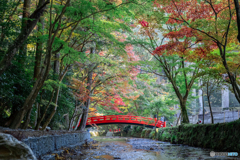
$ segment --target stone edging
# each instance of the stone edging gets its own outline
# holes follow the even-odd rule
[[[80,145],[85,143],[85,141],[89,141],[90,139],[90,133],[88,132],[83,132],[79,133],[74,133],[59,135],[50,135],[39,137],[32,137],[25,139],[21,140],[30,147],[37,158],[40,158],[38,157],[48,154],[46,153],[51,153],[63,147],[68,147],[68,146],[77,144]]]

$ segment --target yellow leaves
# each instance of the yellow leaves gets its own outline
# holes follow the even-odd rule
[[[62,160],[66,158],[62,157],[61,157],[57,154],[55,154],[55,160]]]
[[[35,49],[36,44],[32,43],[31,44],[27,44],[27,48],[31,50],[32,48],[32,50]]]
[[[52,0],[50,1],[54,3],[52,4],[60,4],[61,6],[61,2],[56,0]]]
[[[128,85],[128,81],[124,81],[123,84],[124,88],[127,88],[129,84]]]
[[[137,96],[128,96],[128,99],[137,100],[140,95],[135,95]]]
[[[117,4],[115,5],[119,5],[122,4],[122,0],[108,0],[111,2]]]
[[[52,4],[56,4],[63,5],[66,3],[66,0],[65,1],[63,0],[52,0],[50,1],[54,3]]]

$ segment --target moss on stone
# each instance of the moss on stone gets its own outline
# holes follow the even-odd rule
[[[240,133],[240,120],[239,120],[232,122],[228,123],[216,124],[184,124],[177,127],[173,127],[169,128],[169,127],[159,129],[158,136],[158,140],[163,141],[172,142],[170,143],[186,144],[192,146],[199,147],[210,148],[221,151],[234,151],[238,152],[240,151],[240,147],[239,143],[240,141],[239,137]]]

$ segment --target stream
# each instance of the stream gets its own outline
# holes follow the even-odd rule
[[[83,155],[80,159],[89,160],[111,160],[115,159],[128,160],[198,160],[205,159],[203,160],[212,159],[238,159],[240,158],[228,157],[220,156],[210,157],[210,152],[213,150],[201,148],[178,144],[172,144],[168,142],[165,142],[148,139],[141,138],[117,137],[93,137],[93,139],[98,142],[94,144],[95,148],[82,151]]]

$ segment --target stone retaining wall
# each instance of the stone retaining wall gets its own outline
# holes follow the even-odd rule
[[[32,137],[25,139],[21,140],[25,143],[30,147],[37,158],[48,153],[50,153],[63,147],[67,147],[70,145],[78,144],[80,145],[86,143],[84,142],[90,140],[90,133],[88,132],[81,132],[79,133],[72,133],[60,135],[50,135],[39,137]]]
[[[227,123],[209,124],[185,124],[175,127],[158,128],[157,139],[160,141],[165,141],[170,142],[176,144],[185,144],[190,146],[206,148],[210,148],[214,150],[214,151],[235,152],[240,152],[240,120],[238,120],[231,122]],[[145,129],[141,131],[141,136],[137,136],[140,138],[148,138],[155,139],[155,130]],[[129,134],[122,134],[122,136],[129,136]]]
[[[181,125],[177,127],[171,127],[167,128],[159,129],[158,136],[158,140],[163,141],[167,141],[173,143],[181,144],[185,144],[190,146],[206,148],[210,148],[216,151],[235,152],[240,152],[240,120],[235,121],[227,123],[211,124],[205,124],[185,125]]]

